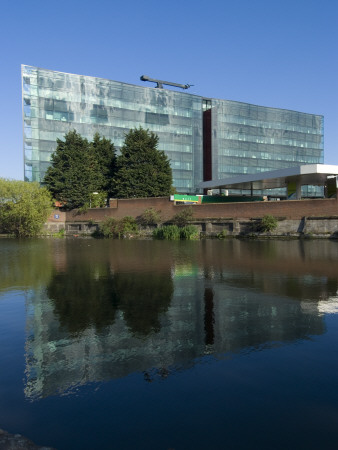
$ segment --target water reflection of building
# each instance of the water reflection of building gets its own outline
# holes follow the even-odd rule
[[[145,380],[150,381],[156,376],[166,377],[171,371],[191,367],[202,357],[210,354],[216,357],[225,353],[269,347],[321,334],[326,330],[323,319],[318,307],[318,298],[323,302],[337,291],[337,280],[307,275],[294,277],[279,273],[274,276],[259,270],[249,273],[240,269],[238,260],[234,261],[236,268],[231,269],[213,254],[214,259],[201,261],[200,255],[185,263],[162,265],[157,273],[145,264],[140,264],[137,271],[135,260],[137,256],[134,251],[134,267],[132,273],[124,272],[123,259],[114,254],[114,263],[91,261],[90,272],[83,254],[76,259],[68,258],[67,271],[56,273],[47,288],[31,292],[28,302],[27,375],[26,396],[32,399],[60,393],[68,393],[87,383],[122,377],[135,372],[144,372]],[[154,301],[159,301],[160,305],[154,313]]]

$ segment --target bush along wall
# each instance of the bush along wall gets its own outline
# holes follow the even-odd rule
[[[109,217],[104,220],[99,226],[98,230],[93,233],[94,237],[100,237],[120,239],[133,237],[138,234],[138,226],[136,221],[132,216],[127,216],[119,220],[114,218]]]
[[[187,225],[183,227],[179,227],[176,225],[165,225],[158,228],[153,231],[153,236],[155,239],[170,240],[194,240],[199,239],[199,233],[197,228],[193,225]]]

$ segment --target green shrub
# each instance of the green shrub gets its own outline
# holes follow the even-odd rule
[[[160,224],[161,220],[160,211],[158,211],[151,207],[147,209],[142,213],[138,219],[140,225],[145,226],[143,227]]]
[[[155,239],[172,240],[194,240],[199,238],[199,234],[198,230],[195,226],[191,225],[179,228],[177,225],[166,225],[161,227],[154,230],[153,232],[153,236]]]
[[[154,230],[153,232],[153,236],[155,239],[174,240],[179,240],[180,238],[180,230],[177,225],[166,225],[161,227]]]
[[[199,238],[199,233],[197,227],[193,225],[188,225],[180,229],[180,239],[187,240],[195,240]]]
[[[277,228],[278,222],[278,220],[272,215],[266,215],[262,218],[260,226],[262,232],[269,232],[273,231]]]
[[[193,214],[192,207],[186,209],[184,209],[180,212],[175,215],[174,214],[173,220],[172,218],[173,223],[179,227],[183,227],[187,225],[193,218]]]
[[[223,229],[219,234],[218,232],[217,238],[220,239],[225,239],[227,236],[228,235],[228,231],[225,229]]]
[[[138,226],[136,221],[133,217],[129,216],[124,216],[119,222],[118,220],[119,228],[119,233],[125,235],[125,234],[136,233],[138,232]]]
[[[109,217],[103,220],[99,225],[99,227],[98,234],[102,236],[103,237],[110,238],[114,237],[117,221],[116,219]]]
[[[65,234],[65,229],[63,228],[62,227],[59,231],[52,234],[52,237],[57,238],[64,238]]]
[[[137,234],[138,228],[136,221],[133,217],[129,216],[125,216],[125,217],[119,220],[112,218],[107,218],[99,225],[99,229],[98,233],[94,233],[97,235],[108,238],[117,238],[119,239],[130,236],[132,234]]]

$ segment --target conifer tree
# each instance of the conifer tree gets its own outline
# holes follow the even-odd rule
[[[144,197],[156,197],[169,195],[172,184],[172,172],[169,160],[165,153],[157,148],[159,139],[157,135],[140,127],[140,128],[131,130],[126,136],[124,144],[121,150],[121,154],[117,157],[116,168],[116,173],[113,181],[114,191],[114,195],[119,198]]]
[[[96,159],[93,151],[91,151],[89,142],[74,130],[66,134],[64,140],[57,139],[57,149],[53,154],[51,160],[52,164],[47,170],[44,180],[44,182],[55,199],[63,202],[67,209],[79,208],[85,205],[89,205],[90,195],[99,189],[101,180],[98,176],[99,170],[99,165]]]
[[[108,198],[112,195],[112,182],[115,170],[116,162],[116,156],[114,144],[110,141],[112,140],[100,136],[98,132],[93,136],[93,140],[90,144],[91,149],[98,164],[98,172],[97,176],[98,188],[99,191],[103,191],[107,193]]]

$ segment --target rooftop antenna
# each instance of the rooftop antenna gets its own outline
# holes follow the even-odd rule
[[[174,83],[166,81],[161,80],[153,79],[145,75],[142,75],[139,80],[153,82],[157,84],[156,87],[156,88],[163,89],[163,85],[167,85],[181,88],[182,89],[187,89],[194,85],[186,84],[182,84]]]

